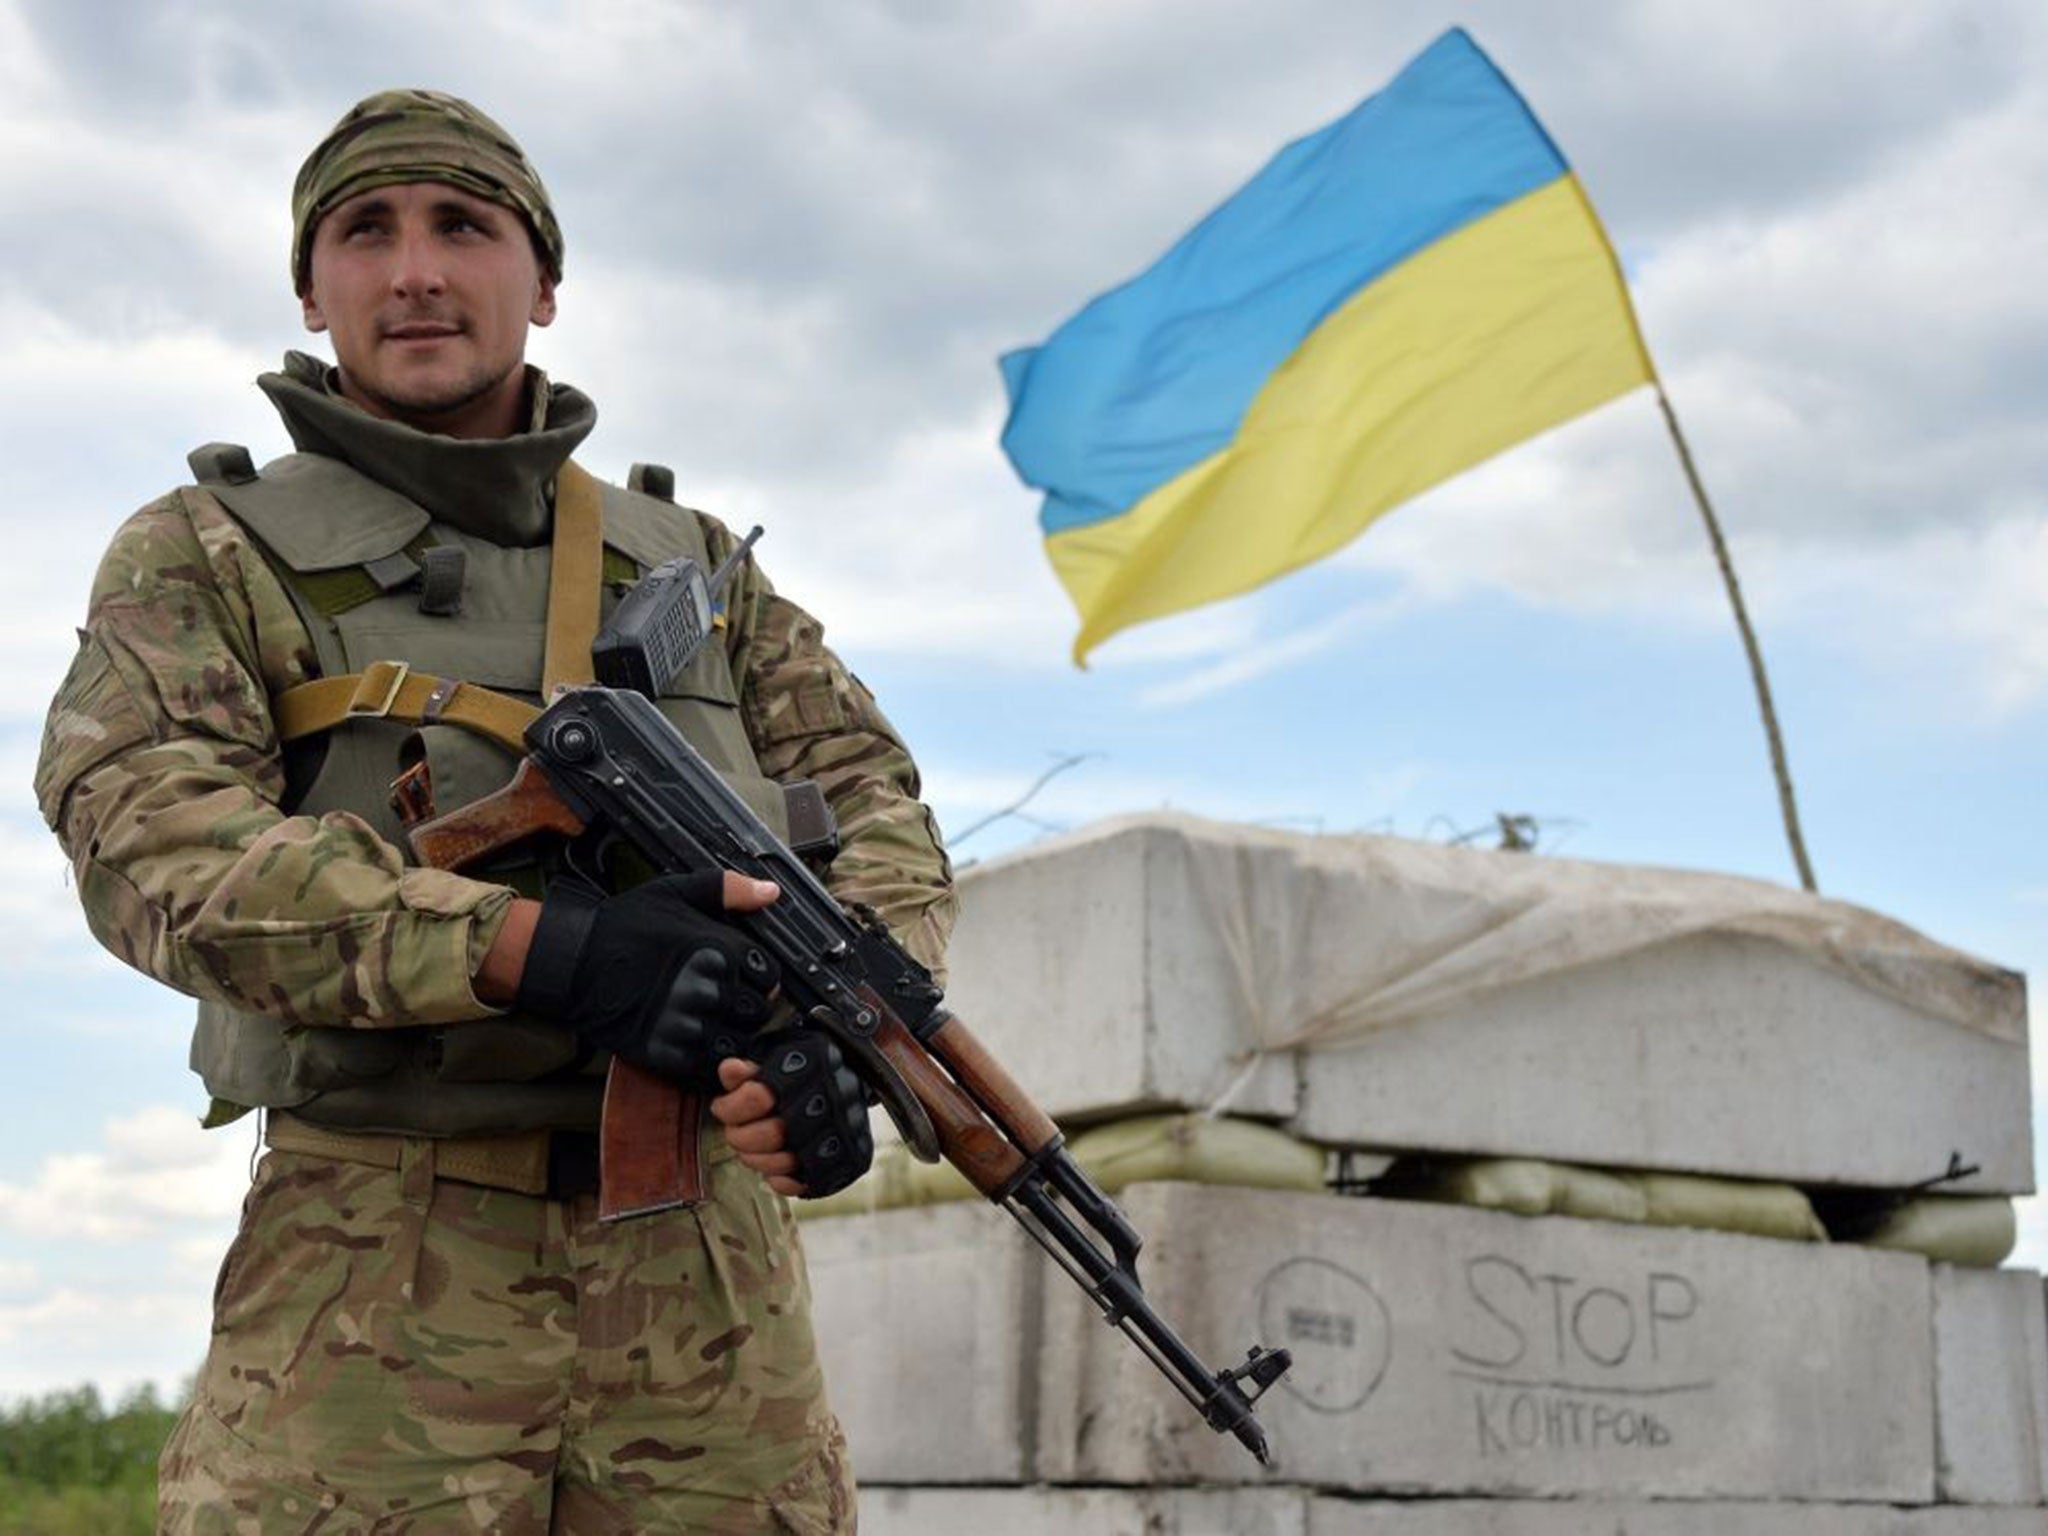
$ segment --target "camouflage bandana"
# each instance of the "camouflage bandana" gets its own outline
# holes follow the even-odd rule
[[[375,187],[418,181],[441,181],[514,210],[526,221],[550,278],[561,278],[564,242],[544,185],[517,145],[499,125],[467,101],[442,92],[409,89],[379,92],[353,106],[305,160],[295,182],[292,200],[294,226],[291,262],[295,293],[304,294],[308,286],[311,240],[319,220],[341,201]]]

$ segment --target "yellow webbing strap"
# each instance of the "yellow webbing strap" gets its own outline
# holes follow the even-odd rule
[[[456,725],[488,737],[518,754],[525,751],[521,732],[540,711],[519,699],[489,689],[412,671],[403,661],[377,661],[362,672],[320,679],[285,690],[272,700],[274,720],[281,740],[286,742],[329,729],[351,718],[383,718],[407,724],[440,723]]]
[[[378,661],[359,672],[320,679],[286,689],[271,701],[280,740],[287,742],[324,731],[353,718],[385,718],[408,724],[447,723],[481,734],[517,753],[524,753],[522,731],[539,711],[522,701],[483,687],[414,672],[402,661]],[[551,697],[558,686],[594,681],[589,654],[598,626],[603,576],[602,489],[598,481],[572,462],[565,462],[558,476],[543,668],[543,698]]]
[[[551,699],[559,686],[594,682],[590,650],[598,628],[603,566],[602,495],[600,483],[570,460],[558,473],[541,697]]]

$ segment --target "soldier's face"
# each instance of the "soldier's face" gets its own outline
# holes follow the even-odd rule
[[[554,287],[538,261],[523,220],[512,210],[444,183],[420,182],[372,189],[338,205],[322,218],[314,233],[303,310],[308,330],[329,333],[346,395],[373,413],[446,436],[507,436],[522,425],[524,345],[528,326],[550,324],[555,312]]]

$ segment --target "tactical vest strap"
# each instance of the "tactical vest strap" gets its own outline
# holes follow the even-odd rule
[[[557,477],[542,683],[544,699],[552,697],[558,686],[594,682],[590,653],[599,622],[603,559],[603,494],[600,484],[571,460],[564,463]]]
[[[258,477],[249,449],[241,445],[213,441],[198,448],[187,455],[187,462],[197,480],[202,484],[213,483],[240,485],[255,481]]]
[[[347,720],[365,718],[393,720],[405,724],[451,724],[476,732],[518,753],[524,754],[523,731],[540,710],[518,698],[483,687],[416,672],[401,661],[378,661],[360,672],[319,679],[286,689],[272,698],[273,716],[281,741],[288,742],[336,727]]]

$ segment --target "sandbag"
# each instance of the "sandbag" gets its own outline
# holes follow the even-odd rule
[[[1635,1172],[1626,1176],[1644,1193],[1646,1205],[1645,1221],[1652,1225],[1690,1227],[1743,1233],[1792,1241],[1828,1241],[1828,1235],[1806,1194],[1792,1185],[1676,1174]]]
[[[1400,1160],[1369,1187],[1374,1195],[1439,1201],[1532,1216],[1555,1215],[1638,1224],[1703,1228],[1799,1241],[1826,1241],[1827,1235],[1804,1192],[1788,1185],[1677,1174],[1595,1169],[1534,1159],[1496,1158],[1415,1158]]]
[[[1327,1155],[1323,1148],[1301,1140],[1271,1126],[1248,1120],[1192,1114],[1142,1116],[1099,1126],[1076,1136],[1069,1145],[1074,1157],[1104,1191],[1114,1194],[1133,1182],[1170,1181],[1315,1192],[1324,1190]]]
[[[926,1164],[915,1158],[901,1141],[892,1141],[877,1147],[870,1173],[850,1187],[826,1198],[794,1201],[795,1214],[805,1219],[872,1213],[881,1210],[978,1198],[978,1193],[967,1179],[948,1163]]]
[[[1860,1241],[1869,1246],[1920,1254],[1933,1260],[1974,1267],[1997,1268],[2011,1253],[2018,1237],[2014,1203],[2004,1196],[1949,1196],[1927,1195],[1912,1199],[1881,1220]]]
[[[1644,1195],[1624,1179],[1595,1170],[1534,1159],[1502,1158],[1436,1159],[1401,1159],[1369,1188],[1374,1195],[1472,1206],[1527,1216],[1566,1215],[1587,1219],[1640,1223],[1647,1217]]]
[[[1319,1192],[1325,1187],[1325,1150],[1255,1121],[1190,1114],[1141,1116],[1100,1126],[1077,1135],[1068,1143],[1071,1155],[1105,1192],[1114,1194],[1133,1182],[1163,1180]],[[825,1199],[796,1202],[797,1214],[807,1220],[979,1197],[972,1185],[948,1164],[928,1165],[916,1161],[900,1141],[879,1147],[870,1173],[853,1187]]]

